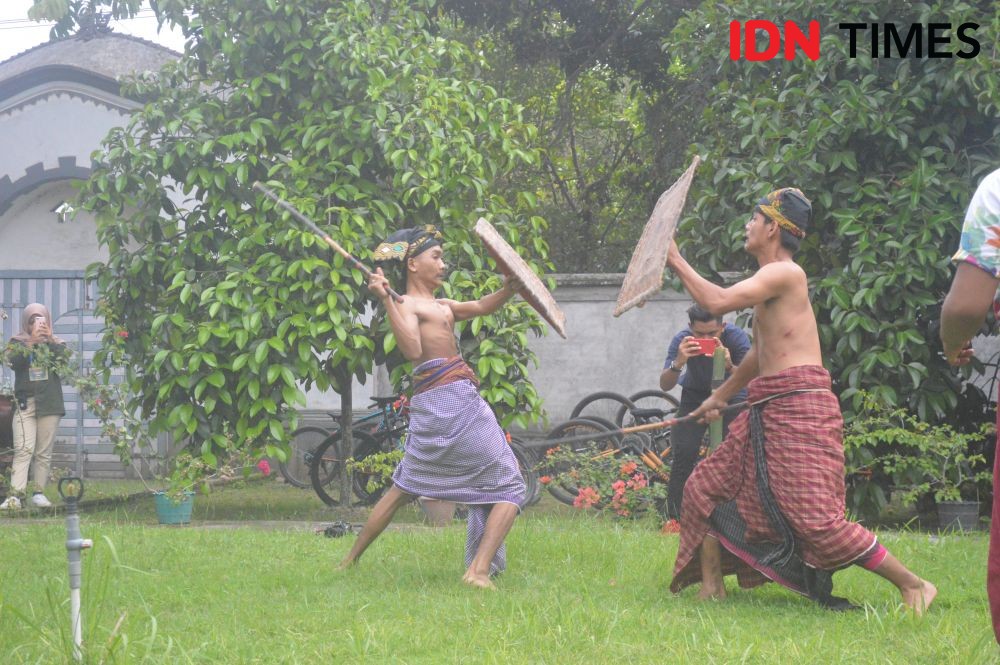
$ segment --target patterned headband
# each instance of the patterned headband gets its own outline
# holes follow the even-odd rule
[[[372,256],[375,262],[394,261],[403,262],[418,255],[424,251],[440,244],[444,237],[434,225],[428,225],[420,229],[405,229],[395,233],[388,239],[377,246]]]
[[[806,205],[810,204],[801,191],[795,188],[783,188],[770,193],[758,203],[757,209],[774,221],[782,228],[796,237],[801,239],[806,237],[806,232],[796,224],[786,217],[782,210],[782,200],[785,195],[797,195]]]

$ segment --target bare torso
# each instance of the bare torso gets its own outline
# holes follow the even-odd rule
[[[417,365],[436,358],[450,357],[456,355],[458,351],[454,332],[455,318],[450,306],[442,300],[417,297],[407,295],[404,299],[404,306],[410,308],[415,313],[417,318],[421,343],[421,355],[417,358],[406,358]]]
[[[822,365],[822,358],[815,316],[809,299],[807,279],[803,270],[795,262],[788,261],[781,269],[789,271],[787,288],[778,295],[754,307],[753,328],[753,337],[757,352],[759,375],[764,376],[775,374],[790,367],[802,365]]]

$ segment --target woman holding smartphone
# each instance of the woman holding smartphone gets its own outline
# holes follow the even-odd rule
[[[14,456],[11,483],[12,494],[0,505],[0,509],[15,510],[21,508],[21,502],[26,493],[29,467],[33,468],[33,494],[31,500],[32,506],[46,508],[52,505],[44,493],[50,471],[52,449],[59,421],[65,413],[61,381],[55,368],[59,360],[63,359],[70,353],[63,340],[52,335],[50,311],[43,304],[33,303],[24,308],[21,315],[21,331],[8,342],[5,354],[6,363],[15,371],[15,394],[17,406],[13,421]]]

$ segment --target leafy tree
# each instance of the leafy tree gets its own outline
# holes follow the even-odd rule
[[[546,236],[552,248],[551,258],[561,272],[594,272],[623,271],[644,225],[660,192],[672,181],[671,174],[683,169],[684,154],[675,147],[689,142],[688,121],[671,114],[674,94],[668,60],[660,48],[686,3],[654,3],[647,0],[603,0],[580,2],[573,0],[512,0],[486,3],[463,0],[442,0],[442,7],[460,19],[455,35],[489,54],[487,76],[502,93],[524,104],[530,119],[538,127],[544,157],[539,169],[520,171],[509,185],[516,188],[534,187],[540,211],[550,224]]]
[[[443,289],[448,297],[474,298],[501,285],[470,232],[477,216],[487,216],[514,245],[545,261],[544,220],[531,214],[532,196],[515,193],[509,201],[494,192],[493,181],[538,160],[530,146],[535,130],[522,120],[522,109],[476,79],[482,61],[460,42],[437,35],[428,17],[434,2],[205,0],[197,2],[159,2],[163,18],[181,26],[189,39],[184,57],[155,76],[130,81],[129,93],[147,101],[128,125],[109,134],[81,199],[97,215],[100,241],[110,249],[110,262],[90,267],[103,295],[98,308],[109,324],[102,362],[110,361],[109,349],[123,349],[133,407],[148,418],[153,431],[166,430],[199,446],[205,461],[226,444],[223,432],[230,425],[241,446],[270,446],[285,438],[290,406],[303,403],[302,385],[340,390],[395,350],[394,339],[380,316],[367,326],[361,314],[372,305],[362,275],[250,190],[255,179],[287,184],[286,196],[363,261],[377,242],[397,227],[437,223],[443,230],[453,271]],[[462,324],[463,336],[480,341],[467,357],[480,374],[483,396],[497,408],[503,422],[526,425],[541,414],[540,400],[526,376],[527,332],[543,328],[526,303],[515,303],[493,315]]]
[[[55,22],[50,32],[50,37],[54,39],[67,36],[84,29],[94,29],[99,28],[104,17],[118,19],[134,17],[142,7],[142,0],[35,0],[28,14],[29,18],[38,21],[50,20]],[[102,10],[106,7],[107,11]]]
[[[723,271],[748,264],[742,248],[743,226],[756,199],[774,187],[798,185],[814,202],[813,230],[797,256],[809,275],[826,359],[846,409],[859,408],[863,389],[890,407],[907,406],[923,419],[974,413],[981,419],[988,398],[970,384],[962,384],[940,355],[935,322],[953,271],[948,261],[956,246],[965,208],[978,181],[1000,162],[1000,85],[997,81],[1000,21],[993,2],[922,3],[899,0],[881,3],[818,5],[800,0],[769,0],[763,3],[740,0],[724,4],[706,2],[682,20],[665,46],[668,53],[692,54],[677,64],[681,76],[713,88],[713,95],[678,112],[699,114],[692,150],[706,158],[689,196],[690,215],[677,234],[683,250],[702,270]],[[890,22],[897,25],[977,22],[982,51],[973,59],[873,58],[868,50],[869,34],[862,34],[856,59],[848,56],[848,35],[835,29],[839,22]],[[802,25],[814,18],[823,28],[820,58],[754,62],[729,60],[728,24],[757,16],[786,17]],[[950,51],[970,50],[953,39]]]

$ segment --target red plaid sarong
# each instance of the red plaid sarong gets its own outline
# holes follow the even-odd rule
[[[753,380],[748,386],[750,404],[764,402],[761,413],[765,438],[765,458],[770,491],[795,540],[797,558],[805,569],[836,570],[858,560],[876,545],[875,534],[845,518],[844,456],[842,442],[842,419],[837,398],[830,390],[830,375],[820,366],[800,366]],[[700,545],[709,532],[723,544],[723,575],[736,574],[741,587],[750,588],[772,579],[800,593],[807,593],[803,580],[791,579],[764,563],[752,544],[780,544],[783,538],[775,529],[761,500],[750,436],[750,412],[743,413],[734,421],[723,444],[697,467],[685,486],[681,522],[681,540],[670,589],[675,592],[701,580]],[[713,523],[734,519],[745,529],[740,540],[731,540],[713,528]]]

